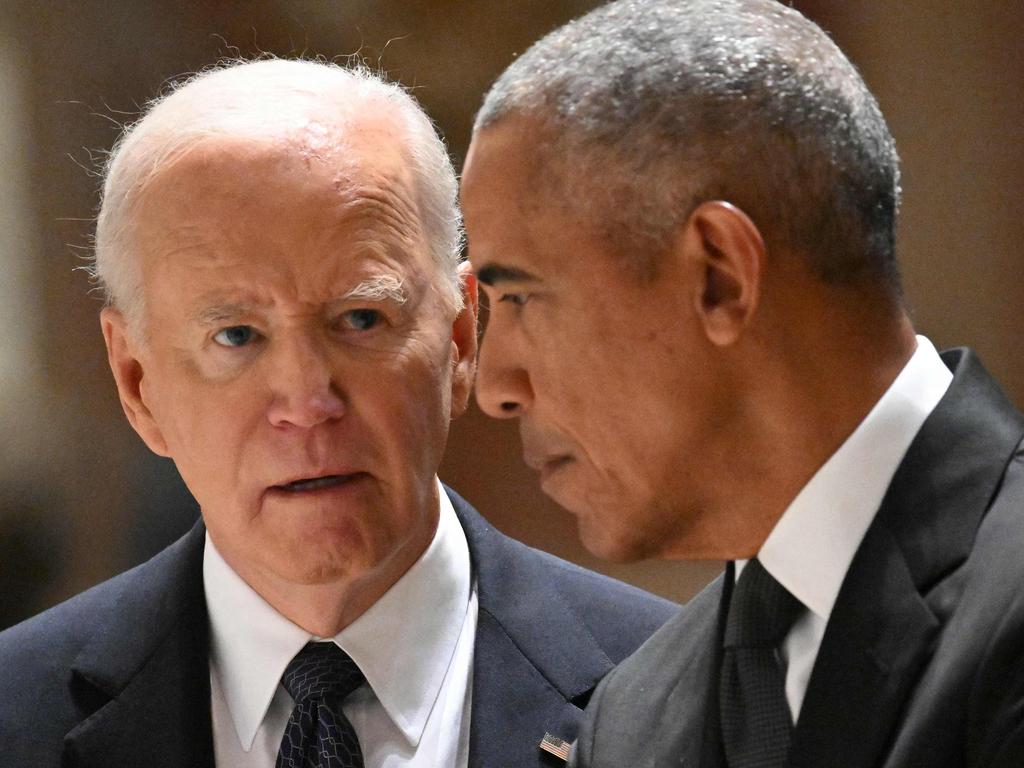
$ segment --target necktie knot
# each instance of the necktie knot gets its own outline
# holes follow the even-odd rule
[[[738,579],[730,601],[725,633],[725,647],[772,648],[778,646],[790,629],[803,608],[802,604],[771,576],[756,558],[749,561]]]
[[[312,700],[340,702],[363,683],[365,679],[355,662],[333,642],[309,642],[290,662],[282,677],[282,683],[297,705]]]

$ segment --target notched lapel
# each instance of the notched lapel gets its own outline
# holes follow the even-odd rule
[[[717,709],[717,683],[721,652],[721,633],[723,610],[729,599],[730,580],[720,577],[689,602],[636,653],[621,664],[602,684],[590,715],[593,719],[585,748],[587,764],[599,768],[664,768],[668,766],[691,768],[715,768],[722,765]]]
[[[549,766],[558,762],[539,747],[546,731],[572,742],[576,737],[586,699],[613,664],[551,580],[551,567],[521,545],[498,534],[460,496],[448,491],[467,538],[478,592],[479,608],[474,656],[469,768]]]
[[[569,740],[575,739],[582,712],[547,680],[515,644],[497,620],[482,609],[479,615],[474,663],[469,767],[474,768],[546,766],[557,765],[557,761],[542,750],[539,744],[547,731]]]
[[[124,589],[98,631],[81,651],[72,668],[72,684],[80,700],[90,702],[90,714],[67,733],[64,743],[64,764],[72,768],[107,768],[111,766],[145,766],[149,768],[213,768],[213,756],[208,657],[208,621],[202,584],[202,558],[205,529],[199,523],[187,536],[145,565],[123,576]]]
[[[955,376],[949,390],[923,425],[896,472],[877,515],[855,557],[838,598],[811,677],[794,738],[791,764],[807,767],[833,764],[840,754],[845,768],[880,765],[902,710],[934,652],[942,624],[959,599],[957,570],[969,556],[977,531],[1024,430],[1021,418],[969,350],[956,350],[942,355]]]
[[[838,599],[811,676],[794,736],[790,765],[811,768],[835,763],[836,756],[842,756],[843,768],[863,768],[878,765],[905,702],[933,651],[940,624],[920,596],[900,551],[885,527],[874,527],[866,537]]]
[[[133,678],[123,690],[70,732],[65,739],[65,759],[68,765],[78,768],[106,768],[110,766],[146,766],[150,768],[214,768],[210,708],[209,676],[204,670],[206,659],[188,658],[194,654],[178,637],[171,637]]]

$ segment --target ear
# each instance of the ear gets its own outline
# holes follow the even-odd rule
[[[458,269],[463,300],[463,308],[453,322],[451,360],[453,368],[451,418],[456,418],[464,413],[467,407],[475,375],[478,345],[477,333],[478,319],[478,284],[469,262],[463,262]]]
[[[695,308],[709,341],[718,346],[729,346],[739,339],[755,314],[760,298],[766,254],[764,240],[756,226],[742,210],[727,202],[711,201],[699,204],[687,220],[682,233],[682,244],[690,257],[689,261],[701,271],[696,280]]]
[[[145,372],[138,351],[139,346],[122,312],[108,306],[101,311],[100,319],[107,350],[109,363],[114,376],[122,406],[131,425],[153,452],[162,456],[169,456],[167,446],[159,427],[145,400],[143,383]]]

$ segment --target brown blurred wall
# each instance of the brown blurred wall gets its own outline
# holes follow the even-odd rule
[[[7,142],[4,179],[22,194],[0,203],[16,216],[23,234],[0,240],[0,268],[21,299],[14,314],[25,355],[4,358],[0,387],[0,486],[42,488],[36,527],[65,530],[68,546],[39,604],[48,604],[110,575],[136,559],[123,540],[148,486],[131,473],[145,449],[126,425],[108,372],[97,320],[99,304],[77,266],[88,241],[98,182],[91,172],[123,123],[171,77],[202,67],[222,56],[267,51],[281,55],[361,53],[409,86],[439,124],[459,165],[464,156],[473,114],[491,80],[521,51],[544,32],[596,5],[592,2],[466,0],[462,2],[278,0],[235,2],[148,0],[60,0],[45,3],[9,1],[0,7],[0,66],[5,66],[0,148]],[[795,4],[830,31],[862,71],[891,123],[903,160],[905,198],[899,239],[907,291],[919,329],[942,346],[965,344],[975,347],[1018,404],[1024,406],[1024,358],[1017,347],[1024,294],[1020,198],[1024,168],[1022,144],[1024,61],[1024,4],[979,0],[807,0]],[[540,495],[534,477],[520,463],[515,425],[490,422],[474,409],[454,427],[441,477],[458,489],[500,528],[534,545],[679,599],[687,599],[720,568],[718,564],[649,563],[624,566],[603,565],[581,551],[571,519]]]

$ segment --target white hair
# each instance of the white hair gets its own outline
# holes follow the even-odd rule
[[[345,67],[324,61],[268,59],[253,61],[233,61],[222,63],[173,85],[168,93],[148,104],[141,119],[126,127],[109,156],[104,169],[102,196],[96,227],[94,259],[90,270],[109,304],[121,310],[132,323],[142,319],[141,269],[132,238],[134,208],[149,181],[170,163],[205,139],[220,136],[265,139],[303,129],[314,115],[344,129],[352,119],[373,107],[388,109],[407,141],[404,148],[412,167],[421,222],[438,274],[437,285],[451,311],[461,310],[462,298],[458,265],[461,257],[462,229],[457,200],[457,179],[445,146],[426,113],[401,86],[386,81],[362,65]]]

